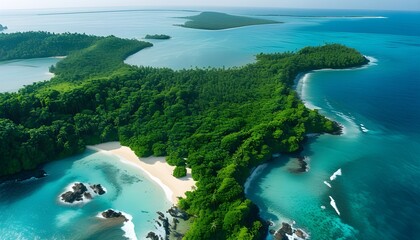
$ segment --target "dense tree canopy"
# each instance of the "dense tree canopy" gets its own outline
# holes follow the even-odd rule
[[[15,38],[19,39],[27,34],[42,34],[45,39],[56,38],[81,38],[82,43],[93,41],[84,48],[72,51],[68,58],[58,63],[54,71],[57,75],[50,81],[27,86],[16,93],[0,94],[0,175],[6,175],[33,168],[46,162],[83,151],[85,145],[115,140],[129,146],[140,156],[167,155],[169,164],[177,166],[176,175],[184,175],[185,166],[191,167],[193,177],[197,182],[197,190],[187,193],[187,198],[180,201],[180,207],[197,217],[184,239],[261,239],[265,232],[263,225],[258,216],[258,208],[244,196],[243,185],[252,168],[268,160],[274,152],[293,152],[298,150],[306,133],[335,132],[339,129],[337,125],[319,114],[316,110],[307,110],[292,88],[293,80],[299,72],[323,68],[340,68],[358,66],[368,61],[356,51],[337,44],[305,48],[295,53],[259,54],[256,62],[239,68],[221,69],[211,68],[174,71],[164,68],[136,67],[123,64],[123,59],[133,52],[150,45],[140,41],[119,39],[114,37],[99,38],[83,35],[61,35],[42,33],[22,33],[17,35],[0,35],[0,42],[9,44],[9,48],[1,48],[7,56],[23,57],[7,39],[13,42]]]

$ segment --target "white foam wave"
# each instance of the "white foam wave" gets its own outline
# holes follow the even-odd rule
[[[246,181],[244,185],[244,190],[245,194],[248,194],[249,188],[252,182],[255,178],[261,174],[261,172],[269,165],[266,163],[261,165],[260,165],[253,170],[251,175]]]
[[[133,217],[129,214],[124,212],[120,212],[129,220],[125,222],[121,228],[125,233],[123,236],[131,240],[137,240],[137,237],[135,231],[135,226],[133,222],[132,221]]]
[[[310,72],[303,75],[299,75],[297,78],[297,82],[296,89],[300,96],[302,100],[302,101],[306,107],[313,110],[317,109],[321,109],[321,108],[308,101],[306,95],[307,97],[307,84],[309,81],[312,74],[311,72]]]
[[[330,188],[332,188],[331,184],[326,181],[322,182]]]
[[[361,131],[365,133],[369,132],[369,128],[368,130],[363,124],[360,124],[360,127]]]
[[[132,223],[133,216],[125,212],[116,210],[111,208],[110,208],[106,210],[111,210],[117,212],[121,212],[123,216],[124,215],[127,220],[127,221],[124,222],[122,227],[120,228],[125,232],[123,236],[131,240],[137,240],[137,237],[135,231],[135,226],[133,222]],[[106,218],[102,216],[102,212],[101,212],[97,214],[96,217],[102,219],[106,219]]]
[[[339,216],[340,214],[340,213],[337,207],[335,200],[330,196],[329,197],[331,201],[330,202],[331,207],[332,206]]]
[[[333,175],[330,176],[330,180],[332,181],[336,179],[338,177],[336,176],[341,176],[342,175],[342,171],[341,168],[339,169],[335,172],[334,171]]]
[[[63,204],[68,205],[74,205],[85,204],[91,201],[94,197],[98,195],[98,194],[94,192],[92,188],[90,186],[92,185],[83,183],[86,187],[88,192],[92,198],[91,199],[87,198],[83,195],[82,196],[82,200],[80,201],[75,201],[72,203],[65,202],[61,196],[63,194],[69,191],[73,191],[73,188],[72,188],[75,184],[82,183],[80,182],[74,182],[70,184],[64,189],[64,190],[58,197],[59,201]],[[105,194],[107,191],[103,186],[103,190],[105,191]]]

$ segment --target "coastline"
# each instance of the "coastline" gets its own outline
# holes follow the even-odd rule
[[[322,108],[317,106],[313,103],[309,101],[307,95],[306,91],[307,84],[312,74],[317,72],[328,71],[349,71],[360,70],[368,68],[372,66],[377,65],[378,60],[374,57],[363,55],[368,61],[367,63],[361,66],[357,67],[338,69],[327,68],[314,70],[306,72],[300,73],[295,77],[293,89],[297,92],[300,99],[302,101],[306,108],[313,110],[322,110]],[[351,132],[348,125],[347,126],[336,118],[325,116],[330,120],[335,122],[339,125],[341,129],[341,133],[337,135],[347,135]],[[359,125],[352,121],[352,118],[340,112],[334,111],[336,115],[343,119],[340,119],[350,123],[355,129],[359,130]]]
[[[174,167],[166,163],[165,157],[155,157],[139,158],[129,147],[123,146],[118,142],[108,142],[91,146],[87,146],[87,149],[110,154],[117,156],[122,163],[131,165],[139,169],[146,174],[163,189],[168,200],[176,205],[179,201],[178,197],[185,197],[185,191],[191,191],[195,186],[195,182],[192,178],[191,173],[191,169],[187,169],[187,176],[180,178],[175,178],[172,174]]]

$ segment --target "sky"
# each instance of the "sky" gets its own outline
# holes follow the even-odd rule
[[[67,8],[90,7],[110,7],[119,6],[156,7],[167,6],[176,7],[176,6],[183,7],[193,6],[196,7],[226,6],[243,7],[267,7],[290,8],[314,8],[337,9],[366,9],[389,10],[403,10],[420,11],[420,0],[0,0],[0,9],[27,9],[50,8]]]

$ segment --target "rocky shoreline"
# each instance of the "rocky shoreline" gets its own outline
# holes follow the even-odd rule
[[[111,209],[109,209],[101,213],[101,216],[105,218],[106,219],[121,219],[125,222],[129,221],[129,219],[124,215],[120,212],[115,211]]]
[[[165,214],[161,212],[157,212],[158,217],[155,221],[157,225],[155,229],[162,228],[166,236],[159,235],[159,233],[151,231],[147,234],[146,238],[153,240],[159,240],[182,239],[185,232],[179,230],[178,226],[179,226],[180,222],[185,222],[191,217],[187,213],[175,206],[173,206],[165,212],[170,215],[169,219]],[[170,218],[172,219],[171,224],[170,222]]]
[[[32,179],[38,179],[43,178],[47,176],[47,173],[42,169],[36,169],[34,170],[30,170],[21,172],[16,174],[0,177],[0,185],[1,183],[14,182],[20,182]]]
[[[270,228],[269,233],[274,236],[273,237],[274,239],[279,240],[287,240],[291,239],[298,240],[304,240],[308,238],[308,234],[307,234],[301,229],[297,228],[293,228],[291,224],[284,222],[282,222],[282,227],[276,231],[277,230],[271,229]],[[268,225],[273,226],[273,222],[269,222],[272,223]]]
[[[106,193],[106,192],[105,188],[100,185],[102,184],[98,184],[88,185],[88,188],[85,184],[78,182],[77,182],[72,185],[71,190],[65,192],[60,195],[60,200],[66,203],[70,203],[81,202],[85,200],[89,200],[93,198],[96,195],[102,195]]]

